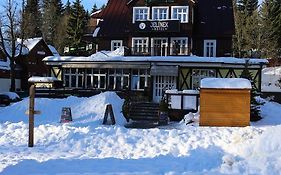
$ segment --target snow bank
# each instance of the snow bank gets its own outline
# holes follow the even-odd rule
[[[199,87],[204,88],[221,89],[252,89],[251,84],[249,80],[241,78],[205,78],[201,80],[201,86]]]
[[[36,116],[35,123],[38,125],[54,123],[59,123],[61,115],[61,111],[63,107],[70,107],[72,111],[72,116],[75,123],[84,123],[97,125],[101,124],[103,119],[106,106],[106,104],[112,104],[116,121],[118,125],[122,125],[126,122],[121,111],[123,103],[123,100],[114,93],[112,92],[106,92],[92,97],[86,98],[80,98],[71,96],[65,99],[47,99],[43,98],[35,99],[35,110],[41,110],[42,114]],[[17,103],[0,110],[1,117],[0,118],[0,122],[6,122],[4,121],[15,122],[19,122],[23,121],[24,123],[28,123],[28,116],[24,113],[28,110],[29,100],[30,99],[26,98],[22,101]]]
[[[10,100],[19,100],[20,98],[17,93],[11,92],[1,92],[0,94],[4,94],[8,96],[9,96]]]

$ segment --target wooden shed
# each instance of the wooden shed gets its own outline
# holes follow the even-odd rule
[[[240,78],[206,78],[201,80],[200,99],[200,126],[217,126],[236,127],[249,126],[250,122],[250,108],[251,84],[249,80]]]

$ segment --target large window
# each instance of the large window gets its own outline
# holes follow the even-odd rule
[[[176,19],[180,20],[181,23],[188,23],[188,6],[173,6],[172,9],[172,19]]]
[[[188,38],[186,37],[173,37],[175,38],[171,38],[171,55],[187,55],[188,53]]]
[[[134,54],[144,54],[148,53],[148,40],[149,42],[148,38],[132,38],[132,50]]]
[[[149,19],[149,8],[147,7],[134,7],[133,10],[133,23],[136,21],[145,21]]]
[[[216,75],[215,71],[216,72],[217,71],[210,69],[193,69],[192,74],[192,88],[194,89],[198,89],[200,87],[200,83],[203,78],[215,77]]]
[[[129,87],[129,69],[111,69],[110,68],[109,73],[108,88],[112,90],[121,90],[128,89]]]
[[[146,69],[134,69],[133,71],[132,69],[132,73],[131,88],[133,90],[144,90],[146,86],[147,87],[149,86],[149,82],[150,80],[149,81],[148,70]]]
[[[85,69],[70,68],[66,68],[65,70],[64,68],[64,83],[65,87],[78,88],[83,88],[84,80],[84,73]]]
[[[111,51],[113,51],[117,49],[118,49],[118,48],[123,46],[123,41],[121,40],[112,40],[111,43]]]
[[[169,10],[168,9],[170,8],[166,7],[154,7],[152,8],[153,14],[153,20],[164,20],[168,19],[169,15],[168,12]]]
[[[106,87],[106,69],[87,69],[86,72],[86,88],[91,89],[91,88],[98,89],[105,89]]]

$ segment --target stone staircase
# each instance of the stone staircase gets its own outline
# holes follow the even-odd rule
[[[129,115],[129,119],[133,120],[134,121],[141,121],[154,122],[158,122],[159,120],[158,114],[159,108],[159,104],[157,103],[143,102],[140,102],[136,103],[132,103],[130,108]]]

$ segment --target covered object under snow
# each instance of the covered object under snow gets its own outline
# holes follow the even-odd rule
[[[250,98],[251,84],[249,80],[240,78],[206,78],[201,80],[200,99],[200,126],[231,126],[235,127],[242,126],[248,126],[250,123]]]

